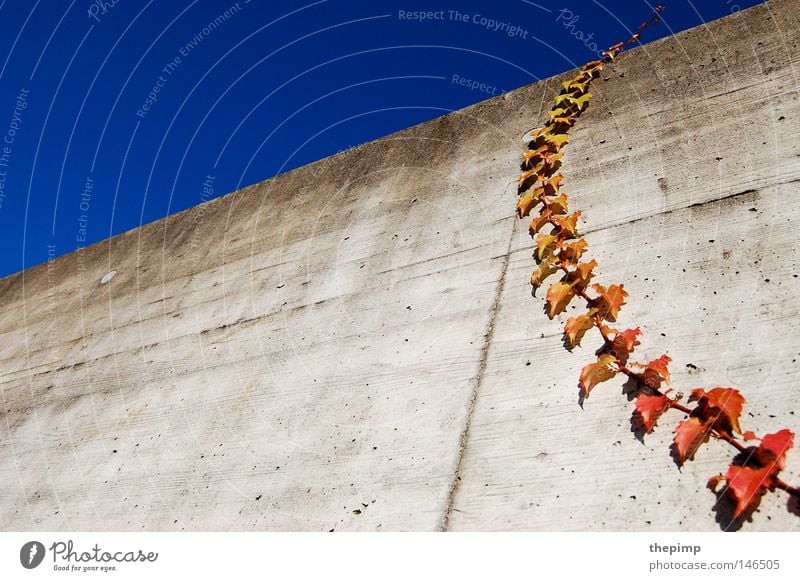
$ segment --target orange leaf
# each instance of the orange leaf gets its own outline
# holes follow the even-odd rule
[[[703,417],[713,421],[714,428],[728,433],[732,430],[741,433],[739,421],[745,399],[738,390],[732,388],[716,387],[708,391],[698,388],[692,391],[689,401],[698,401]]]
[[[543,193],[548,196],[555,195],[558,191],[563,180],[563,174],[558,174],[542,181],[542,185]]]
[[[725,476],[727,483],[727,492],[732,496],[736,503],[736,507],[733,516],[738,517],[749,509],[755,507],[772,482],[771,471],[768,467],[756,468],[731,464]]]
[[[681,421],[675,429],[674,442],[675,448],[679,462],[682,465],[688,459],[693,458],[694,454],[701,444],[707,441],[711,428],[704,422],[696,417],[690,417]]]
[[[641,376],[645,384],[653,389],[659,389],[662,382],[670,383],[670,377],[668,365],[671,361],[670,357],[666,355],[662,356],[646,364]]]
[[[553,214],[559,214],[557,215],[565,214],[568,210],[568,199],[566,194],[563,193],[557,197],[554,197],[546,199],[546,204]]]
[[[601,71],[603,70],[604,66],[602,60],[596,60],[588,63],[584,65],[582,70],[587,73],[592,77],[598,76]]]
[[[538,172],[536,168],[528,170],[520,174],[518,185],[518,192],[522,193],[528,189],[532,185],[536,182],[539,176]]]
[[[707,487],[714,492],[716,492],[720,482],[724,479],[724,475],[718,474],[708,479]]]
[[[572,242],[561,242],[560,247],[559,257],[565,264],[577,263],[589,245],[583,238]]]
[[[638,327],[634,329],[628,329],[625,331],[616,333],[612,341],[611,348],[616,357],[624,364],[626,363],[630,354],[639,343],[637,337],[642,333]]]
[[[541,228],[548,224],[551,217],[551,213],[549,209],[543,208],[539,216],[533,218],[529,226],[529,232],[532,236],[541,230]]]
[[[528,169],[535,166],[541,158],[548,154],[551,150],[549,143],[545,143],[534,148],[533,146],[522,154],[523,160],[523,165],[527,165]]]
[[[580,376],[579,385],[584,394],[588,398],[590,391],[598,384],[612,378],[616,375],[617,371],[612,365],[616,364],[617,360],[612,354],[604,353],[598,357],[597,361],[583,367]]]
[[[570,317],[565,324],[564,333],[571,348],[578,346],[585,333],[595,325],[595,319],[589,312],[575,317]]]
[[[560,238],[569,239],[578,237],[577,228],[577,222],[582,212],[579,210],[567,217],[559,216],[555,216],[554,219],[559,228],[558,234]]]
[[[570,283],[577,292],[582,291],[587,286],[593,275],[593,270],[597,265],[597,260],[591,260],[591,261],[578,264],[569,274],[568,278]]]
[[[551,320],[556,315],[564,311],[571,300],[574,296],[574,291],[571,285],[561,282],[553,284],[548,290],[546,300],[548,308],[548,315]]]
[[[669,407],[669,399],[663,395],[655,395],[640,393],[637,397],[635,410],[642,422],[643,427],[647,433],[651,432],[658,419]]]
[[[549,256],[544,259],[541,262],[531,275],[531,284],[537,287],[541,286],[544,280],[551,275],[559,270],[559,268],[553,256]]]
[[[622,284],[616,285],[612,285],[607,288],[598,284],[594,284],[592,288],[600,295],[595,302],[599,308],[603,317],[611,321],[615,321],[621,306],[625,304],[624,300],[628,295]]]
[[[555,154],[548,156],[543,159],[542,164],[541,175],[546,178],[552,175],[560,168],[561,164],[561,159],[564,153],[560,152]]]

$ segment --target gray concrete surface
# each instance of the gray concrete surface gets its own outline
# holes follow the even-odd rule
[[[591,343],[571,354],[561,348],[560,321],[548,321],[527,283],[532,262],[526,228],[513,217],[521,135],[543,119],[561,77],[543,81],[250,187],[0,281],[0,530],[718,530],[705,480],[726,467],[730,450],[713,442],[679,472],[667,451],[676,416],[663,418],[657,431],[641,444],[630,431],[631,408],[616,382],[603,385],[580,409],[576,383],[580,367],[591,358]],[[776,1],[629,52],[593,89],[592,105],[573,131],[563,170],[575,206],[585,210],[585,230],[604,282],[623,281],[632,294],[621,322],[641,325],[645,355],[671,354],[675,387],[736,385],[748,396],[745,425],[760,433],[787,426],[800,433],[798,378],[800,303],[798,226],[800,185],[799,12],[795,0]],[[786,494],[768,496],[746,530],[800,530],[800,518],[788,512]],[[787,480],[800,483],[800,452],[790,454]]]

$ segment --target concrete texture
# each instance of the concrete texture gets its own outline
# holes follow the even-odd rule
[[[0,530],[718,530],[705,480],[726,467],[731,450],[713,442],[679,472],[667,450],[677,417],[664,416],[656,433],[639,442],[630,431],[631,406],[615,382],[602,385],[580,409],[576,386],[579,370],[592,356],[591,343],[571,354],[562,349],[559,321],[548,321],[527,283],[532,264],[526,227],[513,217],[521,135],[542,120],[561,77],[530,86],[296,170],[0,281]],[[795,0],[777,0],[630,52],[592,88],[593,102],[572,132],[563,171],[575,206],[584,210],[592,256],[600,261],[601,282],[624,282],[631,295],[621,323],[643,327],[643,355],[671,354],[675,388],[734,384],[748,397],[744,424],[761,434],[785,426],[800,433],[798,378],[800,351],[800,251],[795,237],[800,215],[799,23]],[[785,493],[768,496],[747,530],[800,530],[800,518],[787,511]],[[800,483],[800,452],[791,452],[786,480]]]

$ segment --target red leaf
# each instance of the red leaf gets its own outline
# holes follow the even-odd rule
[[[738,390],[732,388],[716,387],[708,391],[698,388],[692,391],[689,401],[698,401],[702,416],[714,422],[714,428],[730,434],[731,430],[741,433],[739,421],[745,399]]]
[[[758,439],[755,433],[751,431],[747,431],[742,434],[744,441],[748,442],[749,441],[757,440]]]
[[[785,464],[785,454],[793,445],[794,434],[789,429],[783,429],[778,432],[764,436],[758,448],[748,448],[749,453],[744,460],[744,465],[731,464],[725,476],[727,483],[727,492],[736,503],[735,516],[739,516],[757,505],[761,496],[767,491],[774,489],[776,477]]]
[[[761,442],[758,451],[761,452],[761,456],[765,456],[768,451],[774,458],[774,465],[777,469],[776,472],[783,469],[785,465],[785,456],[789,449],[793,448],[793,443],[794,433],[787,429],[783,429],[776,433],[765,435]]]
[[[728,486],[727,491],[737,503],[733,516],[737,517],[756,505],[771,483],[771,477],[769,468],[752,468],[748,466],[740,466],[731,464],[725,476]]]
[[[669,407],[669,399],[663,395],[655,395],[640,393],[636,400],[636,407],[635,411],[641,419],[644,428],[647,433],[651,432],[658,419]]]
[[[611,349],[618,359],[624,364],[626,363],[630,354],[639,343],[637,337],[642,334],[638,327],[634,329],[628,329],[622,332],[617,332],[611,344]]]
[[[670,377],[668,365],[671,361],[670,357],[666,355],[662,356],[646,364],[641,376],[645,384],[654,389],[660,389],[662,382],[669,383]]]
[[[580,377],[579,385],[587,398],[593,387],[602,382],[611,379],[616,375],[617,371],[612,365],[617,363],[616,358],[610,354],[606,353],[599,356],[596,362],[587,365],[582,369]]]
[[[674,443],[680,466],[688,459],[692,459],[694,454],[701,444],[707,441],[710,433],[710,427],[703,421],[696,417],[690,417],[681,421],[675,429]]]

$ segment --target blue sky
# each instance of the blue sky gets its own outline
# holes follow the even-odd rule
[[[651,12],[652,3],[638,0],[491,1],[299,0],[200,0],[182,2],[114,0],[0,0],[0,130],[4,137],[0,149],[0,278],[31,266],[274,175],[580,65],[597,55],[592,52],[626,38]],[[664,22],[646,31],[645,43],[760,3],[752,0],[678,0],[665,2]]]

